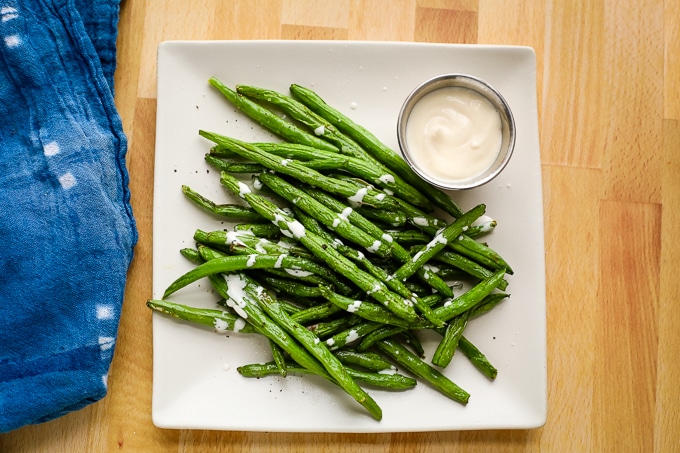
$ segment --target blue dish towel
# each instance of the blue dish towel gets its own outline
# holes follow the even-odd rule
[[[127,272],[138,236],[129,201],[128,178],[124,157],[128,146],[113,99],[113,76],[120,0],[0,0],[0,433],[30,424],[47,421],[81,408],[106,396],[107,377],[115,345]]]

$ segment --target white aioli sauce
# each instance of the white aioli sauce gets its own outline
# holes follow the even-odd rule
[[[411,111],[406,128],[406,139],[413,163],[423,171],[442,181],[449,182],[457,182],[481,175],[491,166],[499,153],[502,139],[500,115],[490,102],[472,90],[458,87],[444,87],[427,94],[418,101]]]

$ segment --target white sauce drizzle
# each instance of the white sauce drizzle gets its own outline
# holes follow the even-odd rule
[[[245,198],[245,195],[251,193],[249,186],[248,186],[242,182],[238,182],[239,192],[239,197],[244,198]]]
[[[288,230],[292,233],[294,238],[298,239],[304,237],[306,233],[306,231],[304,227],[299,221],[295,220],[295,221],[288,222],[287,225]]]
[[[229,326],[227,321],[224,320],[219,318],[215,318],[214,321],[214,327],[217,332],[222,333],[223,333],[229,330]]]
[[[347,343],[350,343],[360,338],[356,330],[352,329],[348,334],[346,340]]]
[[[426,218],[422,217],[414,217],[413,219],[412,217],[412,222],[417,226],[425,227],[429,226],[429,222]]]
[[[235,332],[239,332],[245,327],[246,323],[246,321],[242,318],[240,317],[235,320],[233,330]]]
[[[227,304],[235,310],[239,316],[247,320],[248,315],[243,308],[247,305],[247,295],[245,291],[246,283],[239,274],[228,274],[224,277],[228,287],[227,292],[228,297]]]
[[[368,188],[360,188],[354,195],[348,198],[348,200],[352,203],[359,205],[363,202],[364,197],[366,196],[368,192]]]
[[[300,277],[307,277],[313,275],[313,273],[308,271],[294,269],[286,268],[285,271],[289,274],[293,276]]]
[[[347,311],[351,313],[353,313],[357,311],[360,307],[362,303],[362,301],[361,300],[357,300],[355,301],[347,307]]]
[[[381,241],[377,240],[376,239],[370,247],[367,247],[367,250],[372,253],[374,253],[381,247],[382,243]]]
[[[277,260],[275,263],[274,268],[281,268],[282,266],[283,260],[289,255],[283,254],[281,254],[277,259]]]
[[[231,245],[235,243],[236,245],[247,246],[244,242],[239,239],[239,237],[244,236],[253,236],[253,232],[245,230],[243,231],[231,231],[227,232],[225,242],[226,245]]]
[[[393,175],[389,174],[385,174],[378,178],[378,180],[384,184],[391,184],[395,183],[395,179],[394,179]]]
[[[263,238],[262,238],[255,244],[255,248],[258,253],[263,254],[267,254],[267,251],[264,246],[271,243],[267,239]]]

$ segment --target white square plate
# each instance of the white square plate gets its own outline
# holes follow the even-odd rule
[[[236,366],[269,360],[268,343],[254,334],[219,334],[153,313],[153,421],[158,427],[233,430],[307,432],[388,432],[531,428],[544,424],[547,406],[545,288],[542,191],[537,118],[535,55],[531,48],[517,47],[412,43],[267,41],[163,42],[158,49],[158,88],[153,235],[153,298],[160,298],[168,284],[193,267],[179,253],[179,249],[193,246],[194,229],[215,230],[229,226],[196,208],[181,194],[182,183],[217,202],[233,202],[203,158],[211,144],[197,135],[200,128],[248,141],[272,140],[271,135],[238,112],[207,81],[213,75],[229,86],[249,84],[286,92],[292,82],[314,89],[320,96],[397,150],[396,119],[404,98],[420,82],[446,72],[463,72],[479,77],[496,87],[508,101],[516,119],[517,137],[514,156],[502,175],[484,187],[452,195],[464,210],[484,201],[488,214],[499,221],[496,231],[485,239],[509,261],[516,274],[508,277],[511,298],[488,314],[471,322],[466,333],[498,369],[498,378],[492,382],[484,377],[459,352],[444,372],[472,395],[466,407],[447,399],[421,381],[413,391],[395,392],[367,389],[383,409],[383,421],[375,421],[346,394],[317,377],[301,377],[249,379],[239,376]],[[213,307],[217,298],[204,280],[171,295],[173,301],[201,307]],[[437,341],[426,337],[425,344],[430,356]]]

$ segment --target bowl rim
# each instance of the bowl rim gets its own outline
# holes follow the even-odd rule
[[[422,82],[413,89],[405,99],[399,112],[397,123],[397,137],[399,148],[403,158],[415,173],[427,182],[442,189],[451,190],[466,190],[481,186],[493,180],[505,169],[513,154],[516,138],[516,126],[512,111],[507,101],[497,89],[481,78],[470,74],[453,72],[437,75]],[[501,119],[503,139],[497,158],[491,166],[482,174],[472,178],[458,181],[443,181],[432,176],[420,168],[413,162],[406,138],[406,126],[412,109],[423,96],[440,88],[456,86],[472,90],[489,100],[498,112]]]

